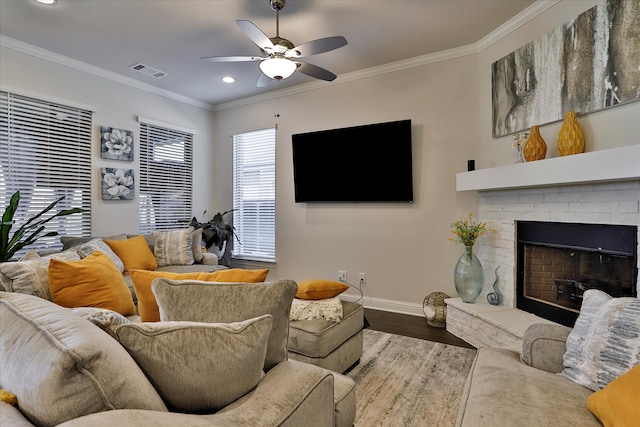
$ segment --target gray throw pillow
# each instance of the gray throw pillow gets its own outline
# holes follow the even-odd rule
[[[297,285],[294,281],[288,280],[252,284],[242,283],[222,283],[187,280],[180,281],[157,277],[152,284],[152,289],[159,307],[161,321],[187,321],[217,323],[226,323],[237,322],[267,314],[273,316],[273,324],[269,339],[264,368],[268,370],[286,359],[289,328],[289,315],[293,298],[297,290]]]
[[[154,241],[154,247],[153,252],[156,258],[159,267],[174,265],[190,265],[194,263],[192,243],[193,239],[193,227],[188,227],[190,228],[161,232],[157,231],[153,231]]]
[[[561,375],[583,386],[595,391],[604,388],[613,380],[640,363],[640,299],[631,297],[621,298],[613,298],[601,291],[593,289],[585,291],[579,316],[567,340],[566,349],[563,359],[564,368]]]
[[[132,323],[117,327],[116,334],[118,339],[140,366],[170,409],[179,412],[214,412],[241,397],[256,386],[264,374],[262,370],[266,353],[267,343],[272,321],[271,315],[265,315],[241,322],[226,324],[187,322],[174,322]]]
[[[166,411],[166,406],[147,378],[124,348],[115,340],[69,310],[43,299],[24,294],[0,292],[0,352],[2,359],[0,366],[0,384],[17,396],[21,412],[35,425],[52,426],[89,414],[116,409],[138,409]]]
[[[114,263],[120,272],[123,273],[124,271],[124,265],[122,261],[104,241],[100,238],[94,238],[89,241],[78,246],[76,250],[79,256],[83,259],[90,255],[97,250],[103,253],[109,257]]]

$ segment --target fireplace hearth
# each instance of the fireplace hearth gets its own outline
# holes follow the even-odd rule
[[[516,306],[520,309],[567,326],[573,326],[579,312],[584,292],[589,289],[598,289],[615,297],[636,296],[637,270],[637,239],[638,231],[636,226],[525,221],[517,221],[517,247]]]

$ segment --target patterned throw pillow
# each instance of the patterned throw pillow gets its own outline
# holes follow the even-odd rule
[[[175,230],[163,232],[155,231],[153,233],[155,239],[154,252],[159,267],[171,265],[190,265],[194,263],[194,259],[192,245],[194,228],[190,227],[185,229]]]
[[[631,297],[613,298],[600,290],[589,290],[584,293],[580,314],[567,340],[567,348],[563,358],[564,368],[561,375],[583,386],[595,391],[604,388],[612,381],[640,363],[640,299]]]
[[[124,272],[124,265],[122,261],[104,241],[100,238],[95,238],[87,242],[80,245],[76,248],[78,254],[81,258],[85,258],[90,255],[96,250],[101,252],[108,256],[114,263],[120,272]]]
[[[0,272],[9,279],[10,283],[8,291],[13,292],[33,295],[47,300],[52,301],[48,276],[48,270],[51,259],[68,261],[81,260],[75,250],[69,250],[52,255],[31,259],[24,261],[0,263]]]
[[[89,307],[80,307],[78,308],[71,308],[72,312],[88,320],[106,332],[115,339],[117,339],[115,332],[115,329],[119,326],[124,324],[131,323],[128,319],[119,313],[111,310],[101,308]]]

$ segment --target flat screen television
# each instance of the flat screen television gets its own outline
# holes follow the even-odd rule
[[[407,119],[398,121],[296,134],[292,135],[295,202],[413,202],[411,119]]]

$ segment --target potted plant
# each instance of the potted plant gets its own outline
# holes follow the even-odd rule
[[[229,241],[234,237],[238,238],[234,228],[231,222],[226,220],[225,217],[233,212],[234,209],[221,213],[219,212],[214,215],[212,219],[206,222],[199,222],[194,216],[189,225],[195,229],[202,228],[203,230],[202,239],[207,250],[212,249],[221,260],[226,254],[226,249],[229,245]],[[203,219],[206,217],[207,211],[203,211]]]
[[[72,214],[85,212],[87,210],[80,208],[75,208],[62,210],[46,218],[41,217],[54,208],[65,196],[60,197],[38,213],[30,218],[15,231],[10,238],[10,232],[15,222],[14,217],[18,208],[20,197],[19,191],[16,191],[12,196],[9,204],[5,209],[0,226],[0,262],[4,262],[10,260],[14,255],[18,251],[25,247],[34,243],[40,238],[59,235],[55,230],[41,235],[45,228],[45,224],[55,218]]]

